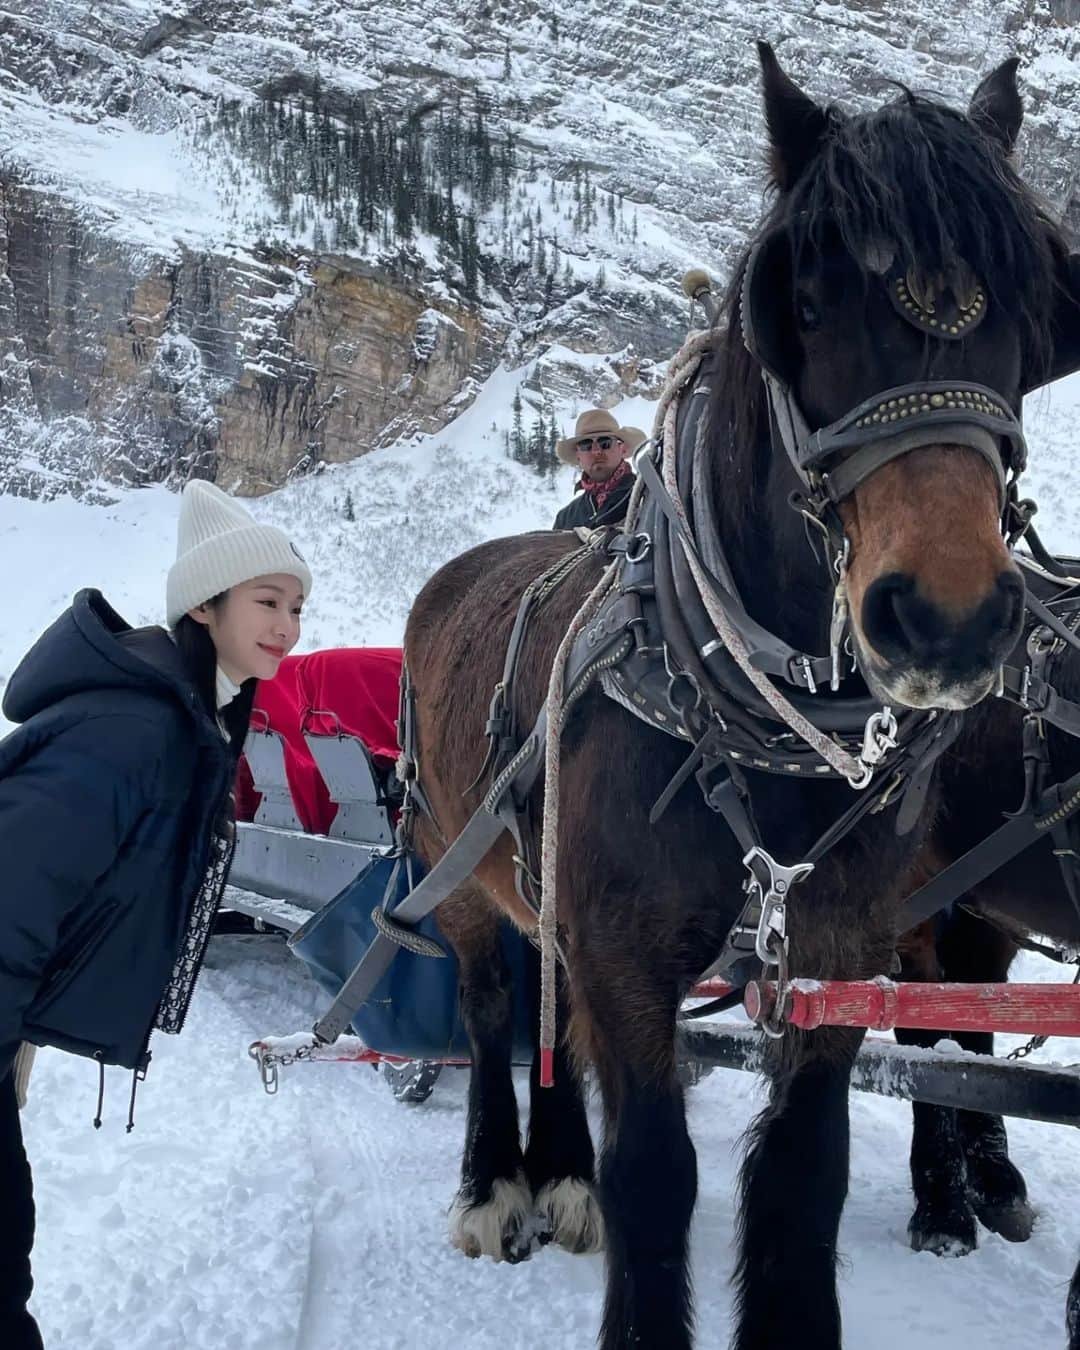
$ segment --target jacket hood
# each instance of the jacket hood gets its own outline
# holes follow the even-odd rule
[[[83,589],[76,595],[72,604],[36,641],[10,677],[3,698],[3,716],[19,724],[68,696],[96,689],[158,691],[164,696],[176,698],[196,716],[201,714],[198,697],[173,640],[163,627],[133,629],[112,608],[97,589]]]

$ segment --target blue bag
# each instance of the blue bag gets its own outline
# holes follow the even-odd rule
[[[365,1044],[381,1053],[416,1059],[469,1058],[470,1046],[458,1013],[457,983],[458,968],[452,952],[444,959],[416,955],[400,948],[387,972],[352,1020],[352,1027]],[[289,948],[306,964],[321,987],[335,997],[377,933],[371,915],[381,904],[391,911],[410,891],[410,869],[393,856],[376,856],[356,878],[289,938]],[[514,1061],[529,1064],[533,1053],[526,992],[527,939],[507,921],[502,922],[502,943],[513,981],[514,1015]],[[447,947],[432,914],[416,925],[418,932]],[[412,883],[418,882],[423,874],[415,857],[411,859]]]

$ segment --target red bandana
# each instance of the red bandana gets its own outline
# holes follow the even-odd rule
[[[625,478],[632,473],[632,468],[628,460],[624,459],[609,478],[603,482],[595,482],[584,473],[576,488],[593,497],[595,510],[598,514],[602,510],[606,500],[614,488]]]

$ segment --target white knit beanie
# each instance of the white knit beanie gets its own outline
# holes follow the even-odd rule
[[[313,585],[310,571],[301,554],[277,526],[257,523],[242,505],[211,483],[200,479],[187,482],[182,495],[178,528],[177,557],[167,576],[166,619],[170,628],[190,610],[234,586],[264,575],[284,574],[298,579],[306,599]]]

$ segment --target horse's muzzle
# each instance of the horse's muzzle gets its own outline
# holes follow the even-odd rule
[[[995,684],[1002,664],[1019,638],[1023,616],[1024,582],[1017,569],[1010,566],[998,574],[989,592],[970,613],[957,617],[921,595],[914,578],[897,571],[875,579],[864,594],[859,625],[868,679],[882,695],[910,707],[965,708],[982,699]]]

